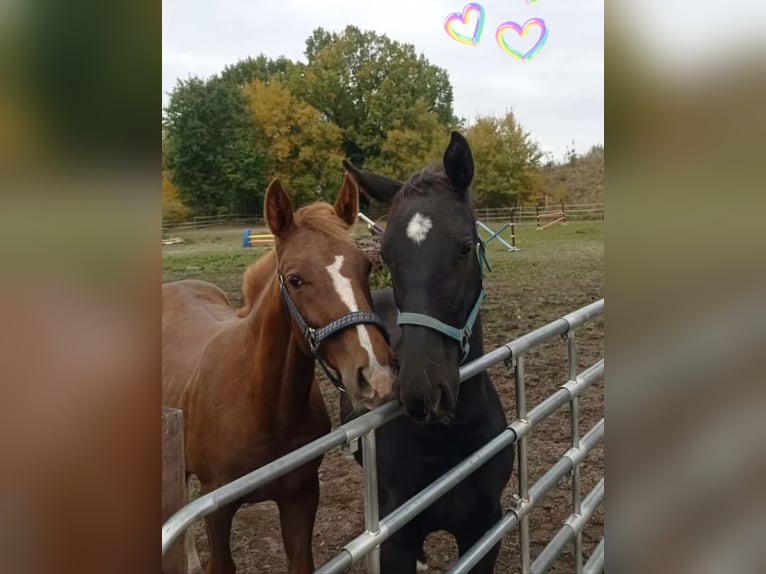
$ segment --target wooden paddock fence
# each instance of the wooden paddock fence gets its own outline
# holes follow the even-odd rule
[[[163,406],[162,411],[162,517],[163,523],[188,502],[188,496],[185,477],[184,437],[183,430],[183,411]],[[186,537],[192,536],[191,531],[185,531],[163,557],[162,564],[162,574],[187,574],[187,559],[185,549]]]
[[[265,225],[261,215],[232,214],[230,215],[200,216],[183,222],[162,221],[163,237],[171,232],[176,232],[214,227],[246,225],[256,227]],[[477,217],[482,221],[513,221],[518,223],[531,222],[537,222],[537,208],[533,206],[519,207],[477,208]],[[564,204],[563,207],[566,212],[568,220],[605,220],[605,212],[604,203],[591,203],[589,204]],[[388,209],[374,205],[365,210],[365,214],[374,220],[384,217]],[[550,211],[547,206],[538,206],[541,211]]]

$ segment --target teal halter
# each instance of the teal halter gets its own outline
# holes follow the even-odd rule
[[[416,325],[429,328],[459,342],[463,353],[461,364],[465,362],[471,349],[469,343],[473,328],[486,295],[483,283],[484,275],[484,269],[491,270],[486,254],[485,243],[478,237],[476,246],[481,278],[481,289],[476,301],[466,320],[465,325],[461,330],[428,315],[409,312],[400,312],[397,321],[397,325]]]

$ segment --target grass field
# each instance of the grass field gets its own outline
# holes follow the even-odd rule
[[[554,226],[543,231],[536,231],[534,224],[516,224],[516,241],[520,251],[510,254],[498,241],[489,243],[489,256],[493,271],[488,278],[490,284],[510,274],[525,280],[554,276],[575,271],[600,273],[603,265],[603,222],[571,222],[566,225]],[[247,266],[258,258],[267,248],[242,248],[243,227],[225,227],[185,231],[172,234],[185,240],[180,244],[162,246],[162,281],[166,282],[187,278],[196,278],[216,283],[229,295],[233,304],[238,305],[241,301],[240,287],[242,274]],[[364,236],[367,232],[365,226],[359,225],[354,230],[355,235]],[[489,223],[490,227],[500,228],[500,224]],[[506,231],[504,238],[508,239]]]
[[[603,297],[604,229],[603,221],[574,222],[537,232],[533,224],[516,226],[518,252],[507,253],[497,241],[489,244],[489,260],[494,270],[486,276],[488,298],[482,310],[485,350],[490,350],[563,315]],[[245,268],[265,250],[241,247],[241,227],[179,232],[186,243],[162,247],[163,282],[193,277],[219,284],[235,307],[241,305],[241,277]],[[333,557],[347,541],[363,531],[363,519],[360,469],[336,450],[327,454],[320,468],[321,495],[314,535],[314,554],[318,566]],[[244,507],[236,516],[231,542],[238,571],[247,574],[266,571],[276,573],[286,572],[276,507],[273,503]],[[533,407],[552,393],[566,380],[566,352],[562,340],[554,340],[528,353],[526,371],[528,408]],[[539,425],[530,435],[529,470],[532,484],[570,447],[569,416],[563,409]],[[529,517],[533,559],[571,513],[571,489],[568,478],[564,478]],[[583,327],[577,335],[578,364],[580,371],[603,357],[603,319]],[[425,544],[431,572],[441,572],[457,555],[453,539],[444,533],[434,533]],[[583,433],[603,417],[603,383],[597,384],[581,398],[581,429]],[[512,371],[503,364],[489,370],[510,421],[516,416]],[[494,573],[507,574],[518,572],[518,537],[515,533],[505,537]],[[603,474],[603,449],[597,447],[586,460],[582,469],[583,495],[590,491]],[[603,535],[603,511],[600,507],[584,531],[584,546],[587,555]],[[320,385],[333,423],[338,425],[338,395],[326,380]],[[572,573],[571,545],[554,566],[553,574]],[[193,527],[204,564],[207,546],[201,522]],[[510,503],[510,495],[518,490],[516,472],[504,494],[504,508]],[[355,232],[367,234],[361,225]],[[363,572],[358,565],[352,572]]]

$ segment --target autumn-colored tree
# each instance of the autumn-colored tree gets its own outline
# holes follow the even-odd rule
[[[467,131],[467,137],[473,150],[475,165],[475,174],[473,186],[474,198],[482,207],[501,207],[535,202],[542,196],[543,180],[539,172],[540,162],[542,154],[538,146],[518,122],[511,111],[503,117],[479,117]]]
[[[268,85],[260,81],[255,81],[246,85],[244,89],[253,123],[263,136],[268,149],[270,177],[278,176],[297,204],[303,204],[320,199],[333,200],[340,186],[342,177],[341,130],[310,105],[297,99],[281,81],[273,78]]]
[[[427,165],[437,163],[442,159],[445,143],[448,139],[448,131],[439,121],[438,117],[427,109],[427,104],[419,99],[411,109],[404,113],[401,119],[394,122],[392,129],[388,131],[378,156],[369,160],[368,167],[390,177],[404,180],[413,173]]]
[[[522,178],[522,187],[523,191],[520,196],[520,202],[518,199],[516,204],[524,203],[528,205],[538,205],[543,201],[545,188],[545,181],[544,176],[539,166],[527,168],[523,173]]]
[[[170,178],[167,174],[163,174],[162,181],[162,219],[172,221],[181,221],[189,217],[189,209],[182,203],[177,189],[173,184]]]

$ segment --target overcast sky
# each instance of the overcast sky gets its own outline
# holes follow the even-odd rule
[[[450,38],[443,26],[449,13],[462,11],[467,0],[277,0],[269,3],[259,0],[163,0],[163,106],[177,79],[192,76],[207,77],[241,58],[263,54],[273,58],[283,55],[293,60],[303,60],[304,41],[317,26],[336,32],[350,24],[410,43],[432,63],[447,70],[454,90],[454,108],[457,115],[471,119],[477,115],[500,114],[511,109],[542,148],[560,159],[573,139],[578,152],[585,152],[592,144],[604,142],[603,0],[487,0],[478,3],[485,9],[485,23],[478,47],[463,45]],[[531,18],[543,18],[548,28],[547,42],[529,62],[521,62],[504,52],[495,41],[495,31],[500,24],[511,21],[521,24]],[[539,35],[535,27],[523,40],[511,31],[504,36],[513,46],[525,51],[533,45]],[[456,30],[468,32],[471,27],[456,26]]]

